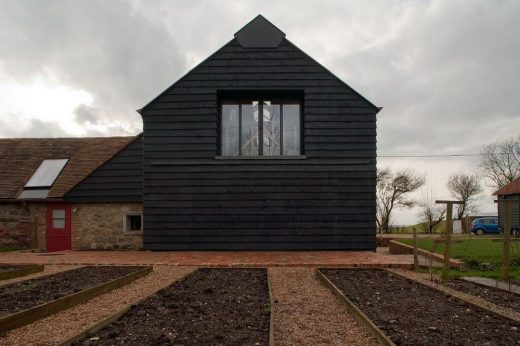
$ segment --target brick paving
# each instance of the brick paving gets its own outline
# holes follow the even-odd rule
[[[20,252],[0,253],[0,264],[26,263],[47,264],[66,264],[85,265],[92,264],[137,265],[164,265],[187,266],[226,267],[260,267],[283,266],[302,266],[313,267],[317,266],[332,267],[384,267],[410,269],[413,265],[408,258],[365,251],[354,252],[340,251],[297,251],[293,252],[285,251],[231,252],[221,251],[159,252],[143,251],[65,251],[50,253],[30,253]]]
[[[430,265],[433,267],[438,267],[438,268],[443,266],[443,261],[437,259],[432,257],[431,259],[424,256],[420,254],[418,254],[418,261],[420,266],[422,266],[429,267]],[[396,255],[394,254],[390,254],[389,249],[388,247],[378,247],[377,249],[377,253],[384,255],[395,256],[399,257],[400,259],[409,263],[413,263],[413,254],[400,254]]]

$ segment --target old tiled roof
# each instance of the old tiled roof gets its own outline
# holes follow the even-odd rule
[[[49,193],[48,198],[57,198],[61,197],[79,182],[112,157],[132,141],[135,137],[102,137],[98,138],[36,138],[0,139],[0,199],[16,199],[26,183],[44,159],[70,159],[58,177]]]
[[[518,177],[510,183],[504,186],[495,192],[494,195],[503,195],[520,194],[520,177]]]

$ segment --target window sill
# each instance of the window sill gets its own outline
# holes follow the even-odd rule
[[[124,236],[125,235],[132,236],[141,236],[143,235],[143,231],[142,230],[140,231],[123,231]]]
[[[294,156],[215,156],[215,159],[220,160],[303,160],[307,159],[305,155],[296,155]]]

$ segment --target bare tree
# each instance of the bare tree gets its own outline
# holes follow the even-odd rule
[[[445,217],[446,208],[441,205],[435,203],[431,193],[426,193],[418,204],[419,208],[419,215],[420,219],[424,226],[426,233],[432,234]]]
[[[501,142],[497,142],[484,146],[481,152],[482,156],[480,166],[483,175],[491,180],[492,186],[498,189],[509,183],[520,176],[520,136],[515,139],[511,137]]]
[[[377,218],[376,218],[378,229],[380,233],[386,233],[389,227],[391,214],[394,209],[402,207],[409,208],[415,206],[415,201],[407,198],[407,194],[416,190],[424,184],[424,178],[420,176],[411,169],[399,170],[394,173],[389,167],[378,170],[377,177]]]
[[[476,207],[475,202],[483,190],[480,183],[480,178],[474,174],[467,174],[463,172],[458,172],[450,176],[447,183],[447,187],[452,197],[463,203],[458,205],[457,214],[457,219],[462,219],[465,213],[473,211],[476,211]]]

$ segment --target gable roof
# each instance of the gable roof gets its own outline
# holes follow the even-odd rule
[[[281,41],[269,48],[273,49],[277,49],[281,43],[285,42],[294,48],[297,52],[301,54],[318,66],[352,92],[365,102],[376,111],[376,114],[381,111],[382,107],[378,107],[365,97],[355,90],[349,85],[286,38],[286,34],[260,14],[234,34],[234,38],[225,44],[212,54],[202,61],[165,89],[141,108],[135,110],[143,116],[143,112],[151,105],[158,100],[169,91],[174,88],[180,83],[185,80],[212,59],[228,47],[238,42],[239,45],[245,50],[252,48],[270,50],[260,46],[267,43],[258,43],[258,42],[269,41],[272,46],[279,35]],[[254,37],[267,34],[270,38]],[[246,39],[246,44],[239,42],[242,35],[242,40]],[[257,41],[256,44],[261,44],[254,47],[255,42],[250,41]],[[256,33],[255,28],[261,30]],[[248,43],[253,45],[249,47],[247,45]]]
[[[70,159],[65,166],[54,183],[47,198],[60,198],[74,186],[105,162],[111,158],[137,137],[103,137],[81,138],[36,138],[0,139],[0,199],[16,199],[26,184],[43,160],[50,159]]]
[[[508,184],[504,186],[495,192],[493,195],[503,195],[520,194],[520,177],[518,177]]]

